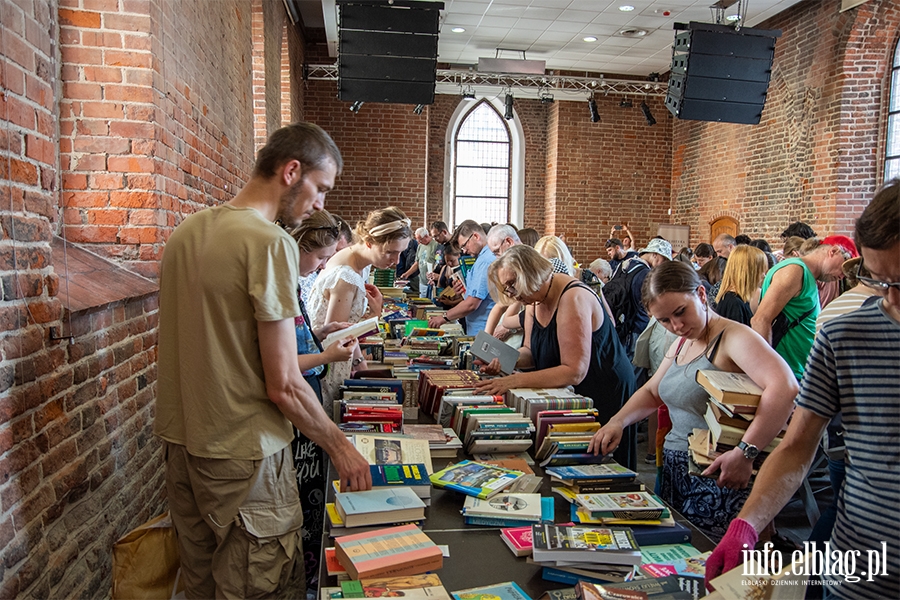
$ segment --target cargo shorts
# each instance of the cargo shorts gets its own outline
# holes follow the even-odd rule
[[[197,457],[189,454],[185,446],[165,441],[166,463],[166,479],[169,507],[176,531],[187,598],[305,598],[305,583],[301,534],[303,519],[290,446],[261,460],[215,459]]]

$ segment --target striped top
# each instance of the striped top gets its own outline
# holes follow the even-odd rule
[[[900,495],[900,357],[900,324],[889,316],[879,301],[826,323],[816,338],[801,384],[797,404],[828,420],[838,412],[842,413],[848,462],[845,483],[838,501],[838,514],[831,541],[832,547],[841,551],[860,550],[855,573],[867,572],[858,582],[845,582],[839,575],[827,578],[843,582],[827,589],[840,598],[900,598],[900,541],[897,534],[897,512]],[[882,552],[882,541],[887,543],[887,574],[868,578],[867,550]]]

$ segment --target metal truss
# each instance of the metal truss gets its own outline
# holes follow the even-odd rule
[[[473,70],[451,69],[437,69],[436,74],[436,82],[439,91],[446,90],[448,86],[456,86],[461,90],[470,87],[485,87],[515,90],[525,90],[540,94],[552,94],[556,93],[588,95],[597,94],[635,95],[665,98],[667,83],[659,81],[643,81],[606,78],[601,75],[594,77],[580,77],[546,74],[506,74],[478,72]],[[304,78],[308,80],[336,81],[338,77],[338,65],[304,65]]]

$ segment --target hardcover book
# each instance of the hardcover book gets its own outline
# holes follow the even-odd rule
[[[378,332],[378,317],[373,317],[357,323],[356,323],[344,329],[329,334],[322,342],[322,347],[327,348],[338,341],[348,337],[360,338],[370,334]]]
[[[408,575],[414,575],[440,569],[443,563],[443,555],[441,549],[415,525],[406,525],[364,533],[339,537],[335,539],[336,556],[341,564],[354,579]]]
[[[454,600],[532,600],[515,582],[506,582],[497,584],[460,590],[452,593]]]
[[[425,503],[408,487],[375,488],[367,491],[337,493],[335,499],[335,504],[345,526],[350,527],[367,525],[393,523],[424,518]]]
[[[540,522],[542,517],[541,495],[536,493],[502,493],[494,496],[489,499],[482,499],[470,496],[465,499],[463,510],[463,515],[470,516],[493,517],[504,519],[514,519],[535,522]]]
[[[743,373],[737,373],[708,369],[701,369],[697,371],[696,380],[710,395],[720,401],[728,404],[757,405],[763,392],[762,388],[758,385],[747,375]]]
[[[456,490],[468,495],[483,499],[491,497],[503,491],[524,474],[520,471],[510,470],[488,464],[465,460],[448,467],[431,475],[430,479],[433,486]]]
[[[385,465],[424,464],[428,473],[433,473],[430,449],[427,441],[414,439],[410,437],[400,436],[353,435],[353,444],[370,465]]]
[[[618,464],[613,462],[601,464],[580,465],[553,467],[549,467],[544,471],[553,477],[563,481],[592,480],[614,480],[618,481],[627,480],[633,480],[637,475],[637,473]]]
[[[661,516],[666,507],[649,492],[638,492],[620,493],[615,493],[581,494],[576,495],[575,501],[581,506],[592,513],[610,513],[614,516],[621,518],[632,518],[631,515],[638,514],[639,518],[646,514],[648,518],[655,518],[648,515]]]
[[[624,565],[635,565],[641,562],[640,548],[628,528],[587,527],[544,524],[533,526],[533,559],[538,562],[574,561],[586,563],[604,563]]]

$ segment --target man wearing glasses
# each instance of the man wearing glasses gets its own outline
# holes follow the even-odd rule
[[[822,576],[824,598],[900,598],[900,542],[896,526],[897,482],[900,477],[900,365],[897,354],[900,334],[900,180],[893,180],[877,194],[856,223],[855,239],[862,255],[858,280],[884,294],[882,299],[825,323],[816,338],[800,387],[797,405],[784,439],[763,465],[749,497],[739,515],[706,563],[707,583],[720,573],[742,564],[742,549],[755,547],[758,532],[782,509],[805,478],[825,427],[834,415],[842,413],[847,461],[846,479],[839,493],[837,518],[829,542],[833,554],[859,553],[853,580],[841,574],[823,574],[821,569],[811,575]],[[876,566],[873,553],[883,560]]]
[[[815,321],[821,309],[816,281],[828,282],[843,278],[842,266],[845,260],[859,255],[852,241],[845,236],[830,236],[821,240],[808,240],[807,244],[813,245],[818,241],[818,246],[803,257],[784,259],[768,272],[762,284],[759,306],[751,321],[751,327],[767,340],[788,363],[798,380],[802,379],[804,367],[815,337]],[[773,321],[783,313],[787,329],[780,340],[773,340]]]
[[[487,272],[490,265],[496,258],[487,245],[487,237],[480,224],[472,220],[465,220],[458,227],[456,233],[457,243],[462,253],[478,257],[468,276],[466,282],[466,291],[464,300],[450,310],[443,316],[437,316],[429,318],[429,326],[436,328],[451,321],[466,318],[466,335],[474,336],[485,329],[488,317],[494,305],[494,301],[489,294]]]

